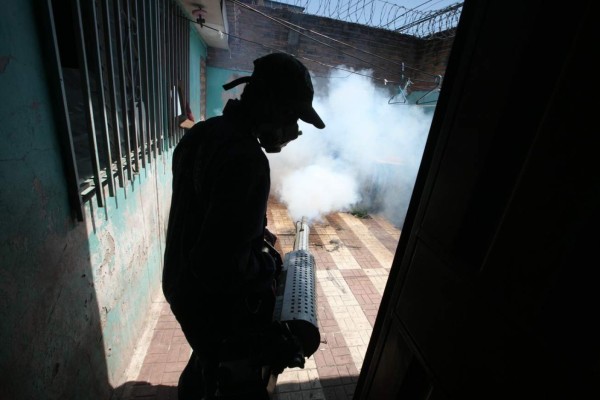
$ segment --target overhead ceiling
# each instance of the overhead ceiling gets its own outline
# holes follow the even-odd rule
[[[224,1],[218,0],[178,0],[181,5],[192,19],[200,22],[200,16],[203,21],[196,24],[196,28],[201,36],[208,46],[217,48],[228,49],[228,39],[227,35],[228,31],[226,12]]]

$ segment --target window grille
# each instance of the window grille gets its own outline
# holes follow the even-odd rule
[[[70,198],[77,220],[83,220],[83,205],[94,198],[98,206],[106,209],[105,186],[110,197],[114,197],[118,187],[127,193],[151,164],[160,160],[179,140],[184,133],[179,124],[184,117],[189,88],[189,22],[179,16],[181,12],[176,0],[44,0],[44,30],[49,46],[49,77],[57,97],[55,114],[63,148]]]

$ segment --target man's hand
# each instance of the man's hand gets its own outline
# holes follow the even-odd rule
[[[264,238],[270,245],[274,247],[277,240],[277,236],[271,232],[265,227],[264,232]]]
[[[266,237],[265,236],[263,251],[270,255],[273,260],[275,264],[275,277],[277,277],[281,271],[283,266],[283,262],[282,258],[280,254],[275,248],[273,244],[268,241]]]

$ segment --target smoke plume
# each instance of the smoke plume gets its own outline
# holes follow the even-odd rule
[[[387,103],[391,95],[387,90],[374,86],[368,75],[370,71],[359,71],[360,75],[335,70],[324,84],[314,79],[316,93],[313,105],[327,126],[322,131],[300,121],[301,136],[277,154],[269,154],[272,180],[272,193],[286,205],[294,221],[306,216],[311,221],[319,221],[330,212],[351,211],[369,214],[380,213],[401,229],[403,223],[433,114],[420,106]]]

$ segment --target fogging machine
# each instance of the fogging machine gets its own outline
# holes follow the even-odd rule
[[[314,257],[308,249],[309,227],[304,217],[301,221],[297,221],[293,251],[286,253],[283,259],[281,271],[276,278],[276,294],[272,325],[255,337],[246,337],[230,343],[228,354],[219,361],[217,376],[215,399],[269,399],[274,389],[278,376],[286,368],[304,368],[306,358],[310,357],[318,349],[320,342],[320,333],[318,327],[317,302],[315,271],[316,266]],[[266,240],[264,251],[277,252]]]

